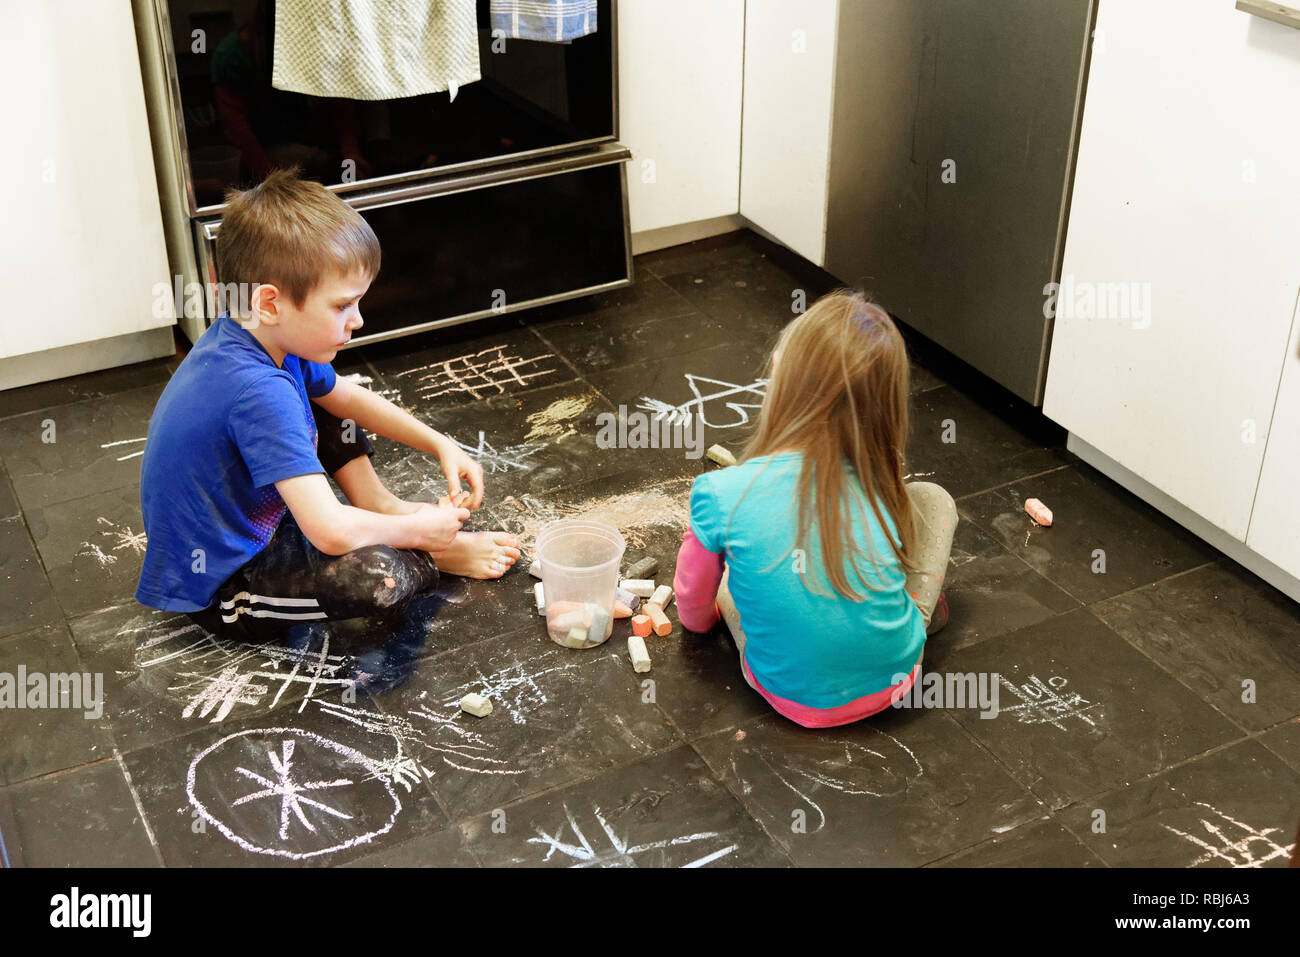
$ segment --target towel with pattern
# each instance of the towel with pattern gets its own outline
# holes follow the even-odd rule
[[[597,31],[597,0],[491,0],[490,8],[493,34],[500,29],[506,37],[553,42],[567,42]]]
[[[275,12],[273,84],[274,88],[321,97],[378,100],[448,91],[453,101],[459,86],[481,79],[475,0],[334,0],[328,4],[313,0],[277,0]]]

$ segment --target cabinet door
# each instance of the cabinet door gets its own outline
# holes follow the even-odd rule
[[[746,9],[740,213],[818,266],[824,264],[830,124],[838,13],[838,0],[747,0]]]
[[[1249,547],[1290,574],[1300,578],[1300,502],[1297,497],[1300,487],[1300,305],[1292,321],[1292,333],[1270,429],[1257,493],[1254,502],[1247,539]],[[1300,274],[1300,261],[1296,262],[1296,272]]]
[[[622,0],[618,3],[620,132],[619,141],[631,149],[634,159],[628,170],[631,226],[634,233],[738,213],[739,197],[741,98],[745,0]]]
[[[1052,338],[1044,411],[1051,418],[1239,541],[1245,541],[1300,280],[1300,125],[1294,121],[1294,104],[1300,100],[1300,32],[1240,12],[1221,0],[1127,0],[1099,5],[1062,274],[1063,289]]]

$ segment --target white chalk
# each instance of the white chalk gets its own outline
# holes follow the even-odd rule
[[[708,449],[706,454],[709,459],[724,466],[733,466],[737,464],[737,461],[732,453],[723,446],[715,444]]]
[[[529,574],[533,577],[540,579],[543,577],[542,573],[541,560],[534,560],[529,567]]]
[[[658,605],[661,609],[666,609],[671,602],[673,597],[673,591],[671,587],[665,584],[658,587],[653,594],[649,601],[654,604]]]
[[[654,580],[644,579],[625,579],[620,582],[618,587],[641,598],[649,598],[653,593],[656,587]]]
[[[481,718],[491,713],[493,707],[490,700],[476,693],[471,693],[464,696],[458,704],[461,710],[474,716]]]
[[[535,584],[534,588],[535,598],[538,614],[545,615],[545,607],[544,588],[543,583],[539,581]]]
[[[604,641],[612,629],[612,619],[609,613],[601,606],[589,603],[588,607],[590,611],[589,640]]]
[[[588,628],[580,626],[574,626],[569,631],[567,635],[567,642],[570,647],[581,647],[589,642],[589,637]]]
[[[643,638],[632,634],[628,639],[628,649],[635,673],[643,673],[651,670],[651,661]]]

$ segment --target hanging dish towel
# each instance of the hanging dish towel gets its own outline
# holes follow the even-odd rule
[[[493,33],[501,29],[506,37],[554,42],[565,42],[597,31],[597,0],[491,0],[490,8]]]
[[[475,0],[330,0],[279,0],[275,5],[273,87],[316,96],[374,100],[406,97],[448,90],[453,101],[459,86],[481,79]]]

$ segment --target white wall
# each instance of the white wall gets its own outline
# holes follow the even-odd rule
[[[169,282],[158,196],[149,142],[140,68],[129,0],[45,0],[5,5],[5,28],[11,40],[0,63],[0,87],[4,88],[7,146],[0,153],[0,206],[4,211],[4,229],[0,237],[0,265],[7,297],[0,318],[0,358],[172,325],[172,310],[161,318],[152,315],[153,284]]]
[[[1236,11],[1230,0],[1127,0],[1100,3],[1062,273],[1077,281],[1149,283],[1152,297],[1149,327],[1139,318],[1060,318],[1055,321],[1044,407],[1049,417],[1233,537],[1245,540],[1300,285],[1300,73],[1300,32]]]
[[[738,212],[744,0],[618,0],[620,141],[631,149],[634,158],[627,168],[631,230],[636,233]]]

